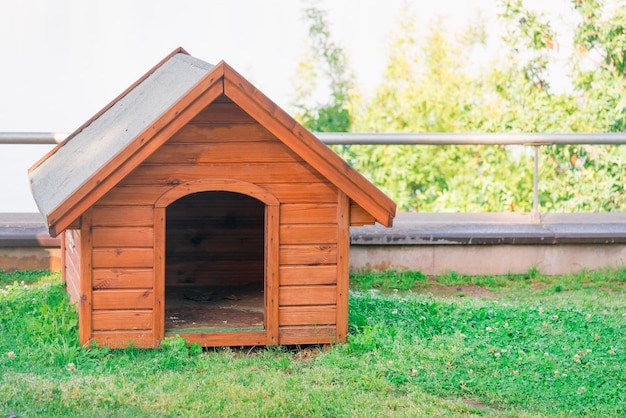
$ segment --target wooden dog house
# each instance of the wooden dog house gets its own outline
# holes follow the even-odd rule
[[[156,347],[167,336],[178,334],[204,346],[238,346],[345,342],[348,320],[349,226],[379,223],[390,227],[396,211],[393,202],[224,62],[212,66],[179,49],[173,52],[28,170],[32,192],[52,236],[62,235],[63,274],[71,300],[77,303],[81,344],[93,342],[110,347]]]

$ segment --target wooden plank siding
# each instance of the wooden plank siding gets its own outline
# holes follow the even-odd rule
[[[314,325],[331,325],[335,324],[336,318],[336,307],[331,305],[332,306],[310,306],[288,307],[281,307],[279,311],[279,320],[282,327],[291,326]]]
[[[350,226],[356,226],[371,225],[375,224],[375,218],[364,210],[364,209],[353,201],[350,201]]]
[[[297,204],[282,204],[280,208],[280,213],[281,219],[284,224],[331,224],[335,221],[337,208],[335,203],[301,203]]]
[[[127,200],[113,201],[104,199],[93,207],[90,231],[92,243],[92,268],[91,277],[92,299],[92,339],[99,343],[105,343],[110,346],[123,346],[123,338],[134,338],[132,343],[139,347],[153,346],[153,275],[154,251],[153,208],[147,201],[139,205],[130,205]]]
[[[93,242],[94,248],[112,248],[119,247],[122,242],[126,247],[152,248],[154,239],[152,228],[140,227],[93,227]]]
[[[326,244],[314,245],[281,245],[280,254],[281,266],[292,265],[310,266],[329,265],[336,265],[337,259],[337,249],[336,245]]]
[[[107,206],[96,205],[93,210],[93,226],[96,227],[151,227],[153,223],[151,206],[127,206],[123,205]]]
[[[140,186],[155,185],[176,186],[183,183],[210,177],[220,178],[225,176],[251,183],[285,183],[286,180],[295,183],[311,183],[322,182],[322,177],[306,164],[292,163],[256,163],[252,162],[247,164],[229,163],[202,164],[192,165],[179,164],[161,165],[140,165],[131,175],[120,182],[121,185],[136,185]]]
[[[166,291],[163,285],[189,285],[189,278],[202,274],[205,280],[217,280],[228,272],[247,282],[246,271],[255,276],[268,265],[268,254],[276,258],[269,263],[279,266],[277,270],[265,269],[264,275],[273,275],[265,284],[266,300],[266,330],[263,335],[212,334],[190,333],[185,336],[204,345],[229,345],[247,342],[274,344],[324,343],[337,341],[337,317],[343,318],[348,313],[338,313],[338,295],[343,298],[344,287],[338,287],[338,261],[345,246],[339,242],[337,229],[339,204],[337,188],[248,115],[227,99],[220,98],[191,120],[99,200],[93,208],[92,224],[93,238],[93,340],[119,345],[130,338],[138,338],[138,346],[154,346],[163,336],[163,309],[161,297]],[[265,237],[257,235],[258,227],[250,224],[250,234],[245,233],[245,225],[238,225],[243,235],[215,234],[222,239],[221,245],[211,243],[207,232],[193,225],[193,219],[203,218],[210,223],[225,217],[232,210],[238,211],[237,220],[242,220],[255,211],[245,205],[235,209],[225,201],[223,209],[214,207],[209,214],[201,201],[182,210],[171,213],[169,205],[160,216],[168,215],[160,233],[170,232],[165,224],[179,224],[168,237],[156,237],[154,204],[165,193],[184,183],[208,178],[226,178],[255,184],[274,196],[280,203],[272,217],[277,219],[278,242],[268,243],[275,249],[257,259],[247,250],[238,253],[243,237],[248,236],[246,244],[249,248],[263,248]],[[347,215],[359,224],[369,223],[374,219],[353,203]],[[170,265],[160,260],[169,244],[178,257]],[[219,259],[210,263],[198,256],[184,258],[194,252],[210,253]],[[165,242],[162,256],[156,253],[153,247],[159,239]],[[178,282],[173,275],[182,265],[185,273]],[[161,283],[158,274],[175,280]]]
[[[216,141],[239,142],[260,142],[275,141],[276,137],[259,124],[253,121],[241,122],[235,125],[231,124],[209,123],[203,123],[199,118],[186,125],[173,136],[168,142],[170,144],[185,144],[204,143]]]
[[[64,236],[62,240],[63,268],[62,272],[68,293],[70,296],[70,302],[73,304],[78,304],[80,300],[80,255],[81,251],[80,242],[80,231],[71,229],[64,232]]]
[[[102,310],[94,311],[93,316],[93,327],[94,331],[106,331],[129,330],[152,330],[152,309],[140,310],[131,309],[133,310]]]
[[[122,310],[145,309],[151,309],[153,302],[153,289],[116,289],[114,290],[108,289],[106,290],[97,290],[93,291],[93,307],[94,311],[101,310]]]
[[[290,344],[296,342],[300,344],[314,341],[322,343],[330,342],[336,339],[337,299],[337,191],[333,190],[333,202],[325,203],[309,203],[305,201],[281,205],[280,250],[281,269],[279,301],[279,335],[281,344]]]
[[[333,244],[337,242],[336,232],[337,224],[282,224],[280,228],[280,241],[283,245],[300,244]]]
[[[197,164],[246,163],[302,163],[301,159],[287,150],[279,143],[274,140],[261,142],[222,142],[205,144],[167,144],[162,147],[159,152],[152,155],[143,163],[151,165],[174,164],[193,165]]]
[[[332,285],[336,283],[337,277],[337,267],[334,263],[327,265],[281,265],[280,270],[280,285],[283,286],[321,285]]]
[[[302,344],[323,344],[336,342],[336,325],[315,325],[313,326],[289,326],[281,327],[279,332],[281,344],[287,345]]]
[[[149,268],[103,268],[103,269],[93,269],[93,286],[94,290],[111,289],[149,289],[153,287],[153,270]]]
[[[112,331],[94,331],[92,337],[93,341],[102,346],[113,348],[124,348],[132,345],[133,347],[140,348],[147,348],[154,347],[154,339],[152,331],[142,330],[138,331],[120,330],[114,330]]]

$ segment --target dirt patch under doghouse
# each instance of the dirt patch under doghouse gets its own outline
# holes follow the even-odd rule
[[[165,318],[165,326],[166,332],[171,331],[199,332],[206,331],[230,331],[234,329],[264,329],[264,301],[263,288],[261,284],[240,286],[170,287],[166,288]]]

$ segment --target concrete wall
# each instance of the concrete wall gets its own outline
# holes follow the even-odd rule
[[[56,271],[61,269],[61,251],[59,247],[16,247],[14,248],[0,247],[0,270],[8,271],[19,270],[47,270]]]
[[[463,274],[476,275],[488,274],[501,275],[509,273],[524,273],[535,266],[541,273],[553,275],[578,272],[584,269],[591,270],[608,267],[613,268],[621,268],[625,266],[626,258],[626,244],[587,245],[564,244],[560,245],[452,245],[388,246],[351,246],[351,269],[382,270],[391,268],[416,270],[428,275],[437,275],[451,271]]]

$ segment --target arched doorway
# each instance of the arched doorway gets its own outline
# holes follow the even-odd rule
[[[197,342],[204,346],[237,345],[273,345],[278,343],[279,242],[280,203],[276,197],[258,185],[234,179],[224,178],[208,178],[183,183],[169,190],[159,197],[154,205],[154,274],[153,333],[154,343],[157,347],[165,337],[179,334],[191,342]],[[257,238],[263,233],[261,244],[263,251],[263,270],[259,279],[251,282],[242,275],[236,278],[234,274],[222,276],[223,282],[214,281],[214,284],[226,287],[232,278],[234,283],[242,284],[247,282],[253,285],[263,283],[263,326],[259,328],[257,320],[251,326],[229,327],[227,322],[220,327],[193,327],[198,325],[197,321],[186,319],[186,328],[171,329],[172,323],[167,324],[170,315],[166,315],[165,308],[167,297],[166,282],[170,291],[170,302],[174,301],[173,287],[177,286],[191,290],[197,290],[191,281],[190,269],[182,270],[182,274],[177,274],[177,270],[169,269],[171,274],[167,279],[167,249],[179,245],[175,242],[168,242],[167,220],[169,211],[173,208],[174,215],[170,220],[173,226],[177,218],[185,218],[185,202],[192,204],[196,200],[199,206],[205,205],[205,213],[211,214],[211,206],[220,201],[220,197],[224,199],[232,199],[242,207],[242,213],[222,216],[222,224],[231,227],[222,229],[222,238],[228,234],[224,230],[233,231],[240,221],[245,225],[244,212],[253,212],[258,226],[258,216],[263,215],[263,229],[255,229]],[[204,239],[201,235],[189,234],[188,239],[192,246],[202,247]],[[169,231],[170,239],[179,234],[184,227],[180,226]],[[197,259],[202,260],[206,253],[198,250],[191,252],[196,254]],[[234,252],[240,252],[241,247],[230,243],[230,249]],[[176,264],[177,259],[174,255],[169,262]],[[253,240],[246,238],[246,242],[259,242],[259,239]],[[247,263],[243,261],[239,270],[244,269]],[[190,195],[190,201],[182,200]],[[242,234],[234,234],[241,238]],[[251,316],[251,324],[255,317]],[[201,217],[198,222],[203,222]]]
[[[255,198],[239,193],[220,191],[206,191],[189,194],[173,202],[166,208],[165,259],[165,333],[192,332],[261,331],[265,325],[265,249],[265,204]]]

